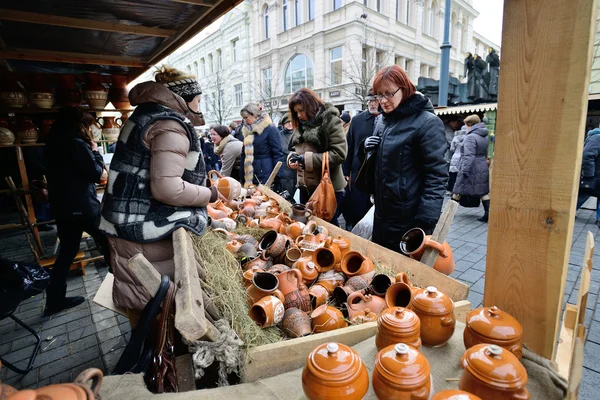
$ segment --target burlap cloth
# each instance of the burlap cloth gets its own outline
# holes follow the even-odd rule
[[[302,368],[291,372],[250,383],[218,388],[171,394],[153,395],[145,387],[141,374],[131,374],[120,376],[109,376],[104,378],[100,392],[103,400],[140,400],[150,398],[157,399],[180,400],[203,399],[209,400],[258,399],[304,399],[301,380]],[[422,352],[430,362],[435,392],[447,389],[458,389],[458,380],[446,381],[446,378],[459,378],[462,371],[459,365],[459,361],[464,352],[463,336],[464,324],[457,323],[455,333],[447,345],[440,348],[423,347]],[[566,392],[566,382],[552,369],[550,362],[524,349],[522,362],[528,373],[528,381],[527,388],[531,395],[531,399],[556,400],[563,399]],[[377,351],[374,336],[352,347],[357,351],[367,368],[371,377]],[[377,399],[371,386],[365,399]]]

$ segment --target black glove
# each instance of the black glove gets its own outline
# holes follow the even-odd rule
[[[594,177],[582,177],[581,179],[580,186],[582,189],[587,190],[592,189],[594,185]]]
[[[365,152],[367,152],[372,151],[377,149],[381,142],[381,137],[377,136],[370,136],[365,140],[364,144],[364,148]]]
[[[417,227],[421,229],[425,232],[426,235],[431,235],[433,232],[435,228],[437,222],[436,221],[428,220],[418,220],[417,222],[416,220]]]

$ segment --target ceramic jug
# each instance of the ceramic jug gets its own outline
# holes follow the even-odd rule
[[[395,278],[396,282],[391,285],[387,290],[385,296],[386,304],[390,307],[399,307],[410,308],[412,301],[412,288],[409,281],[407,273],[402,272],[397,274]]]
[[[293,338],[301,337],[305,336],[310,335],[312,330],[310,317],[303,311],[297,308],[294,307],[286,309],[283,317],[282,326],[283,330],[288,337]]]
[[[369,309],[377,315],[387,308],[385,300],[380,297],[367,294],[365,294],[361,291],[349,294],[347,302],[348,312],[351,319],[353,315],[367,308]]]
[[[348,301],[348,296],[353,293],[367,289],[371,280],[362,276],[355,276],[348,279],[344,285],[345,286],[336,287],[333,292],[333,299],[336,305],[341,306]]]
[[[113,142],[117,141],[119,136],[122,123],[122,118],[110,117],[101,117],[96,120],[99,122],[102,128],[102,133],[106,140]]]
[[[271,295],[275,296],[283,303],[285,303],[285,298],[279,289],[278,291],[279,282],[277,278],[274,274],[267,272],[258,272],[253,275],[252,280],[253,284],[247,288],[248,304],[251,306],[263,297]]]
[[[248,314],[253,321],[262,328],[273,326],[278,324],[283,320],[284,312],[285,312],[283,303],[275,296],[265,296],[252,305],[249,310]]]
[[[210,181],[212,186],[216,186],[219,193],[229,201],[230,201],[240,196],[241,190],[241,185],[238,181],[233,178],[229,177],[225,177],[215,170],[211,170],[208,174]],[[255,204],[253,204],[252,207],[253,209]]]
[[[362,255],[358,252],[354,251],[349,251],[344,257],[341,262],[341,270],[345,275],[349,277],[356,276],[363,276],[370,279],[374,276],[374,272],[375,268],[373,263],[371,259]]]
[[[306,224],[308,220],[308,218],[312,215],[312,211],[308,209],[305,205],[298,203],[293,205],[292,206],[292,214],[290,215],[291,219],[303,223],[301,224]]]
[[[337,272],[341,272],[339,265],[341,261],[341,253],[338,247],[333,242],[330,236],[323,244],[321,247],[316,248],[313,254],[313,261],[316,266],[320,272],[325,272],[333,269]]]
[[[433,347],[444,346],[453,334],[455,329],[454,305],[452,301],[449,297],[432,286],[422,289],[415,289],[411,306],[413,310],[419,317],[421,324],[421,339],[424,345]]]
[[[413,228],[404,234],[400,241],[400,249],[405,254],[416,260],[420,260],[426,248],[430,247],[438,250],[439,254],[433,266],[433,268],[442,273],[448,275],[454,271],[455,265],[451,249],[447,241],[442,244],[432,240],[430,235],[425,235],[425,232],[419,228]]]
[[[297,269],[292,269],[281,273],[276,277],[279,281],[279,289],[284,296],[284,304],[286,309],[291,308],[297,308],[305,312],[311,312],[311,304],[308,290],[302,279],[302,273]]]

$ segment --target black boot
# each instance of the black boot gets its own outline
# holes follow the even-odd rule
[[[478,221],[488,223],[489,213],[490,200],[482,200],[482,204],[484,209],[484,215],[480,218],[478,218]]]
[[[70,297],[66,297],[66,285],[62,285],[57,288],[50,285],[47,290],[46,293],[47,298],[46,303],[44,310],[44,316],[50,316],[59,312],[76,306],[83,303],[85,300],[85,298],[81,296]]]

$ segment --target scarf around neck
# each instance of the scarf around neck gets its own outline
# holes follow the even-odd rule
[[[215,147],[214,151],[216,155],[220,155],[223,151],[226,145],[232,138],[232,137],[233,136],[229,135],[227,136],[221,140],[221,142],[216,146]]]

